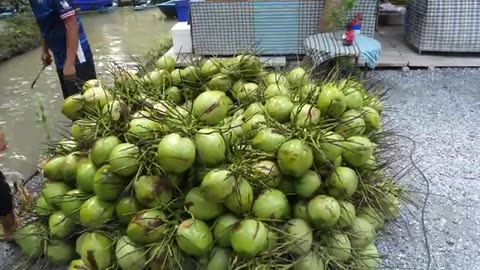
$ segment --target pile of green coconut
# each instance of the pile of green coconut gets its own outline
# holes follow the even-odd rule
[[[305,68],[296,67],[286,72],[269,71],[254,55],[242,55],[228,59],[212,59],[180,69],[172,57],[164,56],[157,61],[155,70],[127,70],[117,67],[112,73],[113,83],[107,85],[95,80],[86,82],[82,93],[66,98],[61,112],[72,121],[71,135],[51,145],[52,157],[42,170],[46,180],[34,209],[35,219],[18,229],[15,239],[26,257],[33,258],[46,257],[52,265],[69,265],[69,269],[122,269],[127,270],[158,269],[288,269],[303,270],[344,269],[378,269],[381,265],[380,255],[375,244],[376,237],[384,227],[384,222],[397,217],[404,192],[385,171],[382,156],[381,104],[378,91],[368,89],[358,79],[331,77],[316,80]]]

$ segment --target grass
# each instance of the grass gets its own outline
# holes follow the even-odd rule
[[[18,15],[13,17],[2,20],[0,20],[0,62],[6,61],[12,57],[23,53],[40,45],[40,35],[38,27],[33,17],[26,15]]]

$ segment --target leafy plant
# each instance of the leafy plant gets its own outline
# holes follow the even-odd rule
[[[353,8],[357,3],[358,0],[342,0],[340,7],[336,9],[332,9],[330,13],[330,18],[333,23],[336,30],[345,28],[347,24],[349,18],[348,17],[349,14]]]

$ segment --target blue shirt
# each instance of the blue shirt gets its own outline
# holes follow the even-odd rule
[[[76,14],[75,10],[72,6],[70,0],[29,0],[32,8],[33,13],[40,28],[41,34],[49,48],[52,52],[56,63],[57,69],[63,69],[66,56],[66,28],[63,20]],[[86,36],[79,17],[77,15],[77,23],[79,27],[79,45],[77,51],[76,65],[83,63],[92,59],[92,53]]]

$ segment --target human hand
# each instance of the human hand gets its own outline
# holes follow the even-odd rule
[[[52,57],[50,53],[48,52],[43,52],[41,56],[41,59],[44,66],[48,66],[51,65],[52,61]]]
[[[64,79],[68,80],[72,80],[74,79],[76,74],[76,70],[75,65],[69,65],[65,64],[63,69],[63,73]]]

